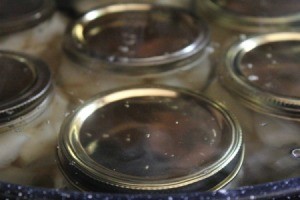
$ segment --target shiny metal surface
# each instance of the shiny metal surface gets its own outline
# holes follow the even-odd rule
[[[147,72],[163,72],[172,70],[186,66],[196,60],[204,54],[209,41],[209,36],[206,24],[202,21],[184,10],[150,4],[116,4],[93,10],[87,13],[75,22],[67,32],[64,43],[64,47],[71,59],[78,61],[81,65],[95,69],[106,69],[118,72],[144,74]]]
[[[289,118],[299,120],[300,115],[299,111],[300,101],[298,92],[299,83],[298,79],[299,75],[298,71],[300,34],[296,32],[282,32],[280,33],[272,33],[249,38],[245,40],[232,45],[225,57],[224,66],[221,71],[221,79],[225,87],[239,97],[250,107],[264,113],[274,115],[285,118]]]
[[[47,65],[42,61],[27,55],[19,53],[8,51],[0,51],[0,61],[1,65],[0,69],[1,77],[0,84],[1,82],[0,93],[0,120],[1,126],[5,123],[13,120],[31,111],[45,99],[51,90],[52,86],[51,81],[51,75]]]
[[[157,86],[143,86],[116,90],[100,94],[87,102],[68,118],[63,125],[59,137],[58,157],[60,162],[60,167],[68,180],[76,187],[83,190],[133,192],[150,191],[160,191],[201,190],[218,189],[229,183],[237,174],[243,161],[242,134],[239,125],[234,117],[218,104],[198,94],[176,88]]]

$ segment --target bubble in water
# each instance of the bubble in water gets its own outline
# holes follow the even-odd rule
[[[239,37],[242,41],[243,40],[247,39],[247,36],[244,34],[240,34]]]
[[[13,111],[7,111],[5,112],[9,115],[11,115],[15,112]]]
[[[300,148],[292,150],[292,156],[295,158],[299,159],[300,157]]]

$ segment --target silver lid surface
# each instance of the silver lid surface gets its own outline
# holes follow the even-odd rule
[[[54,12],[55,4],[53,0],[0,0],[0,34],[6,34],[12,32],[17,31],[31,27],[36,25],[50,16]]]
[[[88,12],[69,27],[64,42],[64,47],[69,56],[74,60],[79,61],[81,65],[97,70],[104,68],[118,72],[122,72],[142,74],[146,72],[162,72],[182,67],[198,59],[204,52],[209,40],[209,36],[208,29],[205,23],[190,13],[182,9],[149,4],[112,4]]]
[[[200,95],[176,88],[155,86],[135,87],[107,92],[100,95],[89,101],[68,118],[64,123],[59,136],[58,153],[59,162],[63,173],[74,186],[80,189],[98,191],[144,191],[185,189],[186,190],[200,190],[217,189],[225,185],[232,180],[239,170],[243,157],[241,130],[237,122],[223,107]]]
[[[46,98],[49,93],[51,89],[51,74],[47,65],[43,62],[37,59],[24,54],[14,52],[6,51],[0,51],[0,119],[0,123],[3,123],[11,121],[29,112]]]
[[[274,33],[266,34],[249,38],[241,42],[237,42],[230,47],[225,56],[224,66],[220,75],[224,86],[234,94],[241,98],[246,105],[252,108],[265,113],[282,117],[300,120],[300,83],[299,79],[300,75],[299,67],[300,59],[300,34],[296,32],[280,32]]]

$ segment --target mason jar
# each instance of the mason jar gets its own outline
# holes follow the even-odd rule
[[[101,6],[105,6],[114,3],[114,4],[119,3],[119,4],[134,3],[149,3],[161,5],[165,5],[177,7],[182,8],[187,10],[191,10],[192,8],[192,0],[67,0],[61,1],[57,0],[58,7],[68,11],[75,16],[79,16],[91,10]]]
[[[60,51],[61,45],[61,39],[64,32],[66,24],[68,20],[62,15],[58,13],[54,13],[55,9],[55,5],[53,0],[1,0],[0,7],[0,37],[1,49],[23,52],[40,58],[49,64],[53,73],[57,72],[57,68],[60,64],[59,56],[61,55]]]
[[[152,5],[154,4],[113,4],[106,7],[102,7],[91,11],[87,13],[73,23],[69,28],[66,33],[63,46],[67,56],[66,56],[60,69],[59,83],[64,87],[66,93],[76,100],[85,100],[99,92],[123,86],[139,84],[163,84],[183,87],[201,91],[207,84],[211,74],[212,68],[209,58],[209,30],[204,22],[187,11],[171,7]]]
[[[219,81],[214,84],[223,93],[218,93],[223,100],[227,98],[226,104],[230,104],[230,111],[234,111],[239,119],[244,122],[243,129],[246,147],[245,163],[243,168],[246,175],[244,181],[244,185],[250,185],[296,177],[300,177],[300,172],[299,168],[300,164],[299,156],[300,140],[300,117],[299,107],[300,103],[299,94],[299,71],[298,69],[300,48],[300,34],[297,32],[277,32],[251,37],[241,42],[239,41],[235,43],[227,50],[223,64],[219,74]],[[209,93],[211,97],[218,95],[215,89],[211,88]],[[244,105],[244,108],[239,105]]]
[[[67,101],[62,92],[52,84],[51,74],[48,66],[40,60],[28,55],[9,51],[0,51],[0,134],[0,181],[27,185],[46,186],[52,186],[52,180],[48,178],[52,176],[53,171],[56,167],[55,158],[55,148],[60,125],[65,116],[67,105]]]
[[[247,0],[205,0],[201,1],[195,0],[195,12],[200,15],[206,17],[210,24],[213,41],[215,41],[221,46],[229,44],[238,38],[244,39],[248,36],[250,36],[254,33],[263,33],[279,31],[290,31],[299,27],[300,17],[299,19],[300,2],[296,0],[288,0],[284,1],[280,0],[263,0],[259,1]]]
[[[147,192],[167,192],[215,190],[223,187],[232,181],[238,173],[243,161],[244,152],[241,129],[235,117],[222,106],[203,96],[187,90],[166,86],[138,86],[107,91],[97,95],[83,104],[64,121],[60,132],[57,151],[59,167],[66,178],[72,186],[81,190],[104,192],[128,192],[132,193]]]

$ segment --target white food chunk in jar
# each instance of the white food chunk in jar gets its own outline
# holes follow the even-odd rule
[[[28,141],[29,138],[27,134],[23,132],[18,132],[10,131],[12,132],[1,133],[0,136],[0,168],[6,167],[8,166],[18,158],[23,149],[23,147],[26,141]]]
[[[56,93],[54,98],[51,103],[50,107],[47,108],[42,115],[38,117],[38,118],[27,131],[29,139],[25,144],[20,155],[20,159],[19,160],[22,165],[26,166],[37,160],[38,160],[46,156],[49,157],[55,153],[55,147],[60,126],[65,116],[67,109],[67,100],[61,92],[56,88]]]

